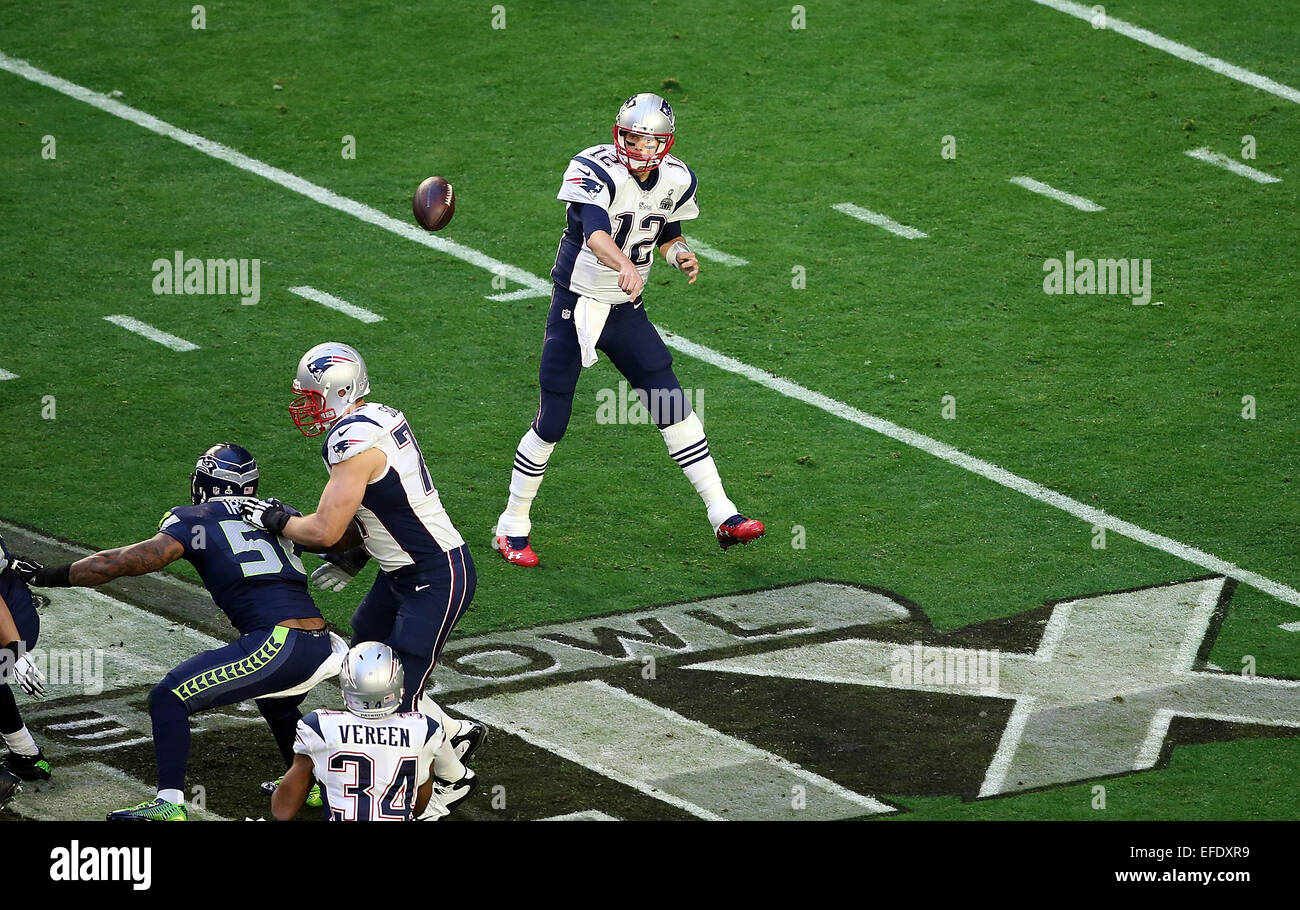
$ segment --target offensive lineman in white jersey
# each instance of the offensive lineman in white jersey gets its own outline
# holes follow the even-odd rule
[[[298,722],[294,763],[272,796],[272,810],[277,820],[291,820],[302,806],[315,777],[321,784],[330,821],[407,821],[426,812],[431,801],[435,776],[447,789],[464,780],[455,802],[460,803],[474,788],[474,775],[456,757],[437,718],[416,712],[398,712],[404,693],[402,665],[390,647],[378,642],[364,642],[351,648],[344,660],[339,679],[347,711],[316,710]],[[437,816],[445,815],[455,803],[443,805]]]
[[[477,572],[467,547],[448,517],[406,417],[397,409],[363,400],[370,390],[364,359],[349,345],[330,342],[314,346],[300,360],[289,414],[306,437],[327,434],[321,452],[330,476],[313,515],[292,516],[276,500],[247,500],[240,512],[248,522],[297,542],[313,553],[350,546],[342,557],[323,553],[327,563],[311,575],[319,588],[341,590],[372,556],[381,564],[378,576],[352,617],[353,642],[381,641],[397,652],[408,682],[400,711],[420,710],[439,721],[459,757],[465,761],[487,736],[484,725],[451,717],[422,692],[448,637],[473,598]],[[440,794],[444,801],[456,795]]]
[[[674,142],[675,117],[667,100],[647,92],[627,99],[613,125],[613,143],[590,147],[572,158],[557,197],[567,204],[567,222],[551,275],[554,290],[547,320],[539,376],[542,398],[536,416],[516,450],[507,506],[497,521],[493,546],[509,563],[536,567],[539,558],[530,545],[530,511],[550,456],[567,428],[580,369],[595,364],[600,349],[630,382],[663,436],[669,452],[703,500],[719,545],[724,549],[763,536],[763,523],[742,516],[725,492],[702,427],[671,368],[672,356],[644,312],[641,297],[656,247],[671,266],[685,272],[693,285],[699,272],[698,260],[682,239],[681,222],[698,217],[695,175],[684,162],[668,153]]]

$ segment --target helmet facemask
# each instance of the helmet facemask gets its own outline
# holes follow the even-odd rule
[[[658,167],[667,155],[675,140],[673,133],[654,133],[628,129],[615,124],[613,131],[615,150],[618,159],[629,171],[650,170]],[[658,144],[653,150],[637,149],[626,144],[629,135],[651,139]]]

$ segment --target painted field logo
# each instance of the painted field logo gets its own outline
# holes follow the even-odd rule
[[[996,694],[998,689],[999,669],[999,656],[997,650],[976,650],[928,647],[917,641],[909,647],[896,647],[892,654],[891,680],[897,687],[920,688],[930,686],[938,688],[964,687],[969,684],[976,686],[985,694]]]
[[[1044,293],[1051,295],[1114,295],[1131,296],[1134,305],[1145,305],[1151,301],[1151,259],[1101,259],[1075,258],[1074,251],[1067,250],[1064,261],[1056,258],[1045,259],[1043,271],[1047,273],[1043,282]]]
[[[203,295],[240,295],[242,305],[255,305],[260,299],[260,259],[201,259],[194,257],[186,258],[182,250],[175,250],[172,259],[162,258],[153,261],[151,268],[155,275],[152,284],[154,294]]]
[[[151,886],[152,847],[81,847],[79,841],[73,839],[68,847],[54,848],[51,852],[50,877],[52,881],[76,882],[81,881],[129,881],[136,891],[148,890]]]

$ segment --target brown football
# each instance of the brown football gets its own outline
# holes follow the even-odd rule
[[[421,182],[414,195],[412,206],[415,219],[425,230],[438,231],[445,227],[454,215],[455,207],[454,191],[452,185],[442,177],[432,176]]]

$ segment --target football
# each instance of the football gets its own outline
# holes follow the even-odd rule
[[[442,177],[432,176],[421,182],[414,195],[412,206],[415,219],[425,230],[438,231],[445,227],[453,216],[455,209],[454,191],[452,185]]]

